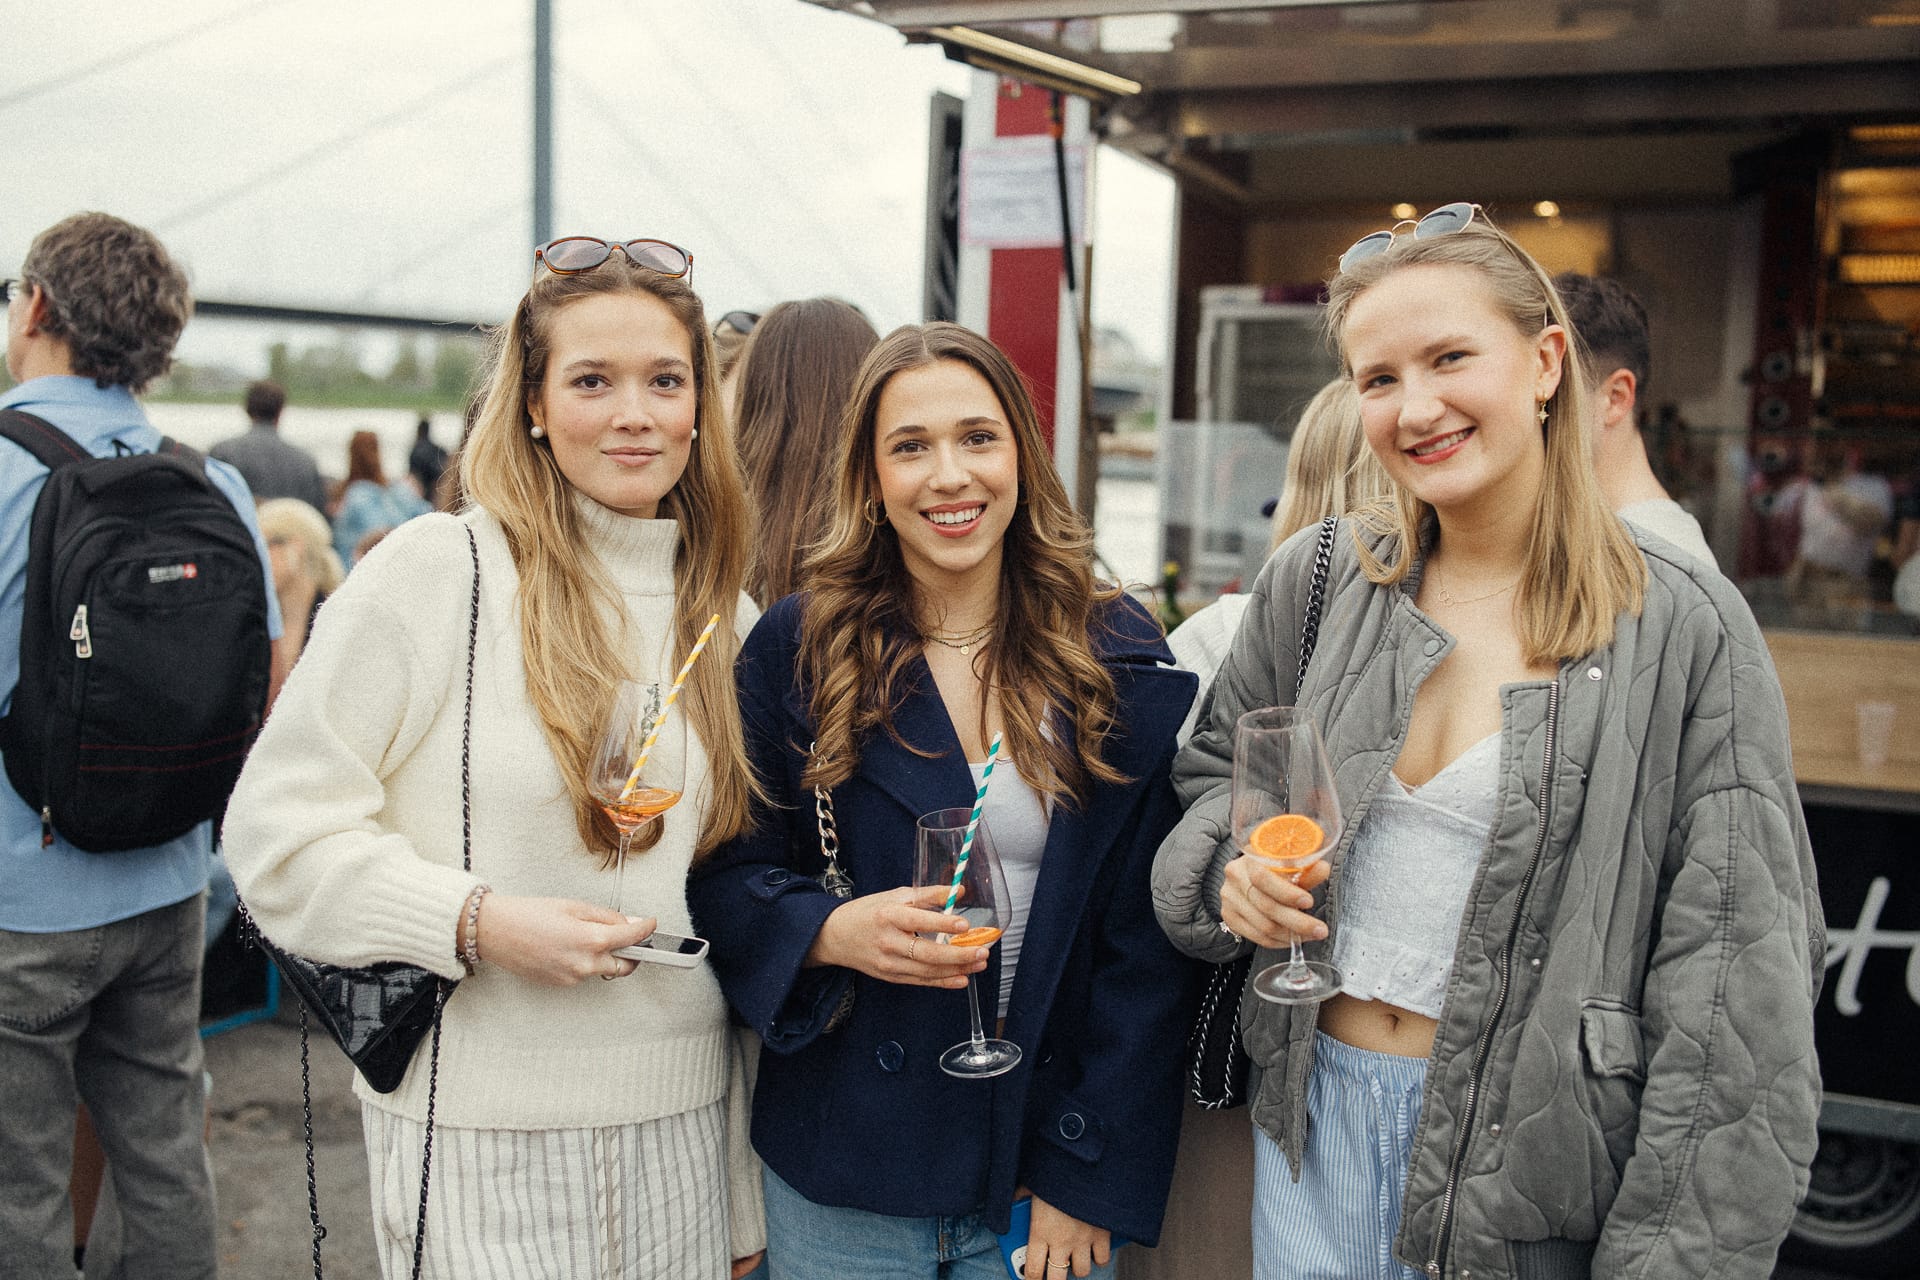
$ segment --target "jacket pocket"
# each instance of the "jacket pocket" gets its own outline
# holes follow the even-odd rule
[[[1584,1069],[1583,1110],[1611,1165],[1612,1183],[1603,1189],[1609,1202],[1627,1161],[1631,1156],[1638,1130],[1640,1101],[1647,1069],[1639,1011],[1615,997],[1588,997],[1582,1001],[1580,1013],[1580,1051]]]
[[[1637,1010],[1612,997],[1588,997],[1582,1001],[1580,1020],[1581,1047],[1587,1070],[1593,1075],[1604,1079],[1619,1078],[1629,1081],[1636,1087],[1644,1085],[1646,1076],[1645,1050]]]

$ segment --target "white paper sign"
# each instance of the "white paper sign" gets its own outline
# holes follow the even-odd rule
[[[985,147],[968,148],[962,153],[960,234],[963,245],[992,248],[1027,248],[1058,247],[1062,242],[1059,186],[1052,138],[1042,136],[999,139]],[[1070,217],[1075,244],[1085,243],[1086,152],[1084,146],[1068,146],[1065,151]]]

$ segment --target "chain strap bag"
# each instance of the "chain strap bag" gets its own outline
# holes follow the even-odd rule
[[[839,862],[839,841],[830,792],[824,787],[814,787],[816,823],[821,853],[825,866],[817,881],[829,895],[840,900],[850,900],[854,895],[854,882]],[[825,1031],[831,1032],[843,1024],[851,1014],[855,996],[854,984],[850,981],[826,1024]],[[809,746],[810,757],[817,743]]]
[[[1251,952],[1244,957],[1211,966],[1196,1020],[1188,1039],[1189,1093],[1194,1102],[1206,1110],[1225,1110],[1245,1104],[1251,1062],[1243,1046],[1239,1015],[1254,956]],[[1293,697],[1296,703],[1315,646],[1339,518],[1329,515],[1321,522],[1306,615],[1303,620]]]
[[[442,1011],[457,983],[418,966],[392,961],[361,967],[334,966],[305,959],[272,944],[253,924],[243,902],[240,907],[247,931],[279,969],[300,1001],[301,1075],[309,1217],[313,1230],[312,1256],[314,1280],[322,1280],[321,1243],[326,1233],[319,1214],[315,1168],[309,1053],[309,1017],[311,1013],[376,1092],[389,1093],[398,1088],[421,1041],[432,1034],[421,1179],[411,1277],[421,1277],[432,1154]],[[470,756],[474,672],[480,586],[480,565],[474,533],[466,530],[474,573],[470,607],[461,754],[461,780],[463,869],[471,871],[471,820]]]

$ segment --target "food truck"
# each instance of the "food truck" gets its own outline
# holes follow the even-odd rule
[[[1548,268],[1614,276],[1633,288],[1651,315],[1653,372],[1639,402],[1655,472],[1694,516],[1764,627],[1786,696],[1800,791],[1817,856],[1830,942],[1817,1028],[1825,1087],[1821,1149],[1787,1254],[1854,1275],[1915,1275],[1920,1248],[1920,706],[1920,2],[1898,0],[813,0],[884,22],[978,68],[951,174],[1005,172],[1011,139],[1058,137],[1062,167],[1071,148],[1118,147],[1163,168],[1175,181],[1173,326],[1159,447],[1180,459],[1162,546],[1217,589],[1262,554],[1237,497],[1192,492],[1260,457],[1270,467],[1310,386],[1272,324],[1296,325],[1341,250],[1361,235],[1458,199],[1478,202]],[[1037,384],[1068,476],[1085,473],[1084,378],[1067,312],[1086,303],[1072,287],[1074,254],[1029,243],[959,243],[949,263],[961,320],[989,329]]]

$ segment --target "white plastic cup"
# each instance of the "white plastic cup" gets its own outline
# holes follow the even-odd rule
[[[1892,702],[1869,700],[1856,703],[1858,753],[1862,764],[1870,769],[1884,766],[1889,758],[1896,707]]]

